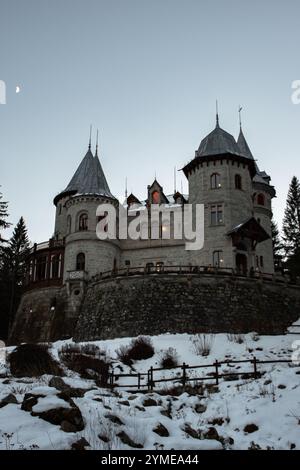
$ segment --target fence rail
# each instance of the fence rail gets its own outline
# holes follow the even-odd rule
[[[287,363],[295,365],[295,363],[291,360],[284,359],[274,360],[260,360],[254,357],[246,360],[230,360],[220,361],[216,360],[214,363],[191,366],[185,363],[169,368],[158,368],[150,367],[147,372],[142,373],[124,374],[117,374],[112,371],[109,375],[108,385],[112,388],[134,388],[139,390],[144,389],[150,391],[154,390],[156,384],[170,382],[177,382],[184,386],[189,382],[201,381],[205,381],[209,380],[214,381],[215,385],[218,385],[221,378],[228,377],[232,378],[238,376],[257,379],[261,376],[262,370],[259,370],[259,365],[266,364]],[[242,364],[240,363],[249,364],[252,366],[251,370],[242,371],[238,370],[233,370],[229,372],[222,372],[221,368],[225,365],[229,367],[233,364]],[[169,371],[177,369],[181,371],[181,376],[172,376],[160,378],[155,378],[155,373],[163,371]],[[204,369],[202,368],[213,369],[213,371],[208,373],[204,376],[195,377],[188,374],[189,370]],[[118,380],[125,377],[136,378],[136,383],[126,384],[119,384]],[[147,377],[146,383],[142,383],[142,378]]]
[[[296,284],[293,281],[292,283],[288,276],[284,276],[277,274],[261,272],[254,272],[251,274],[250,272],[244,273],[232,268],[226,267],[221,267],[189,265],[186,266],[182,265],[171,265],[171,266],[159,264],[155,266],[143,266],[137,267],[117,268],[107,271],[99,273],[92,277],[92,281],[96,282],[113,278],[150,275],[156,276],[164,274],[165,275],[176,275],[187,274],[196,276],[207,275],[225,275],[231,277],[239,277],[285,284]]]

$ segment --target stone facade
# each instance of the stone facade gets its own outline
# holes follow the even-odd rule
[[[74,337],[78,341],[142,335],[151,335],[163,333],[240,332],[248,332],[255,331],[262,334],[277,334],[284,333],[288,325],[298,319],[300,307],[300,288],[288,286],[279,286],[273,283],[248,278],[240,279],[218,275],[214,276],[202,275],[167,276],[163,274],[104,281],[92,284],[88,287]]]
[[[156,179],[147,189],[147,199],[141,202],[132,194],[126,198],[123,208],[127,213],[129,221],[133,221],[138,213],[150,214],[152,204],[161,204],[172,213],[182,209],[188,202],[194,209],[198,203],[204,206],[204,244],[203,249],[188,251],[184,239],[178,240],[173,237],[175,215],[171,214],[170,225],[163,215],[159,221],[159,239],[152,239],[148,228],[149,239],[115,239],[101,240],[97,237],[96,228],[101,219],[97,214],[98,205],[104,203],[119,209],[121,204],[111,193],[99,160],[97,147],[95,157],[91,151],[91,146],[65,190],[54,198],[56,209],[54,235],[49,242],[34,246],[28,260],[28,289],[21,301],[11,336],[12,341],[50,340],[73,335],[76,322],[81,311],[76,337],[85,340],[84,331],[93,331],[99,337],[123,336],[150,331],[145,315],[155,322],[156,331],[204,331],[212,327],[216,331],[231,328],[253,329],[260,314],[259,329],[267,331],[266,322],[270,320],[270,331],[281,331],[293,314],[288,314],[286,323],[279,314],[271,320],[266,302],[262,308],[259,303],[260,284],[234,277],[266,273],[269,277],[275,274],[271,236],[271,199],[276,195],[267,173],[259,171],[241,129],[238,140],[220,128],[217,116],[217,127],[202,140],[195,156],[183,169],[189,185],[189,195],[176,191],[168,197]],[[169,276],[152,279],[138,277],[136,288],[132,277],[125,277],[120,281],[101,281],[97,288],[94,284],[95,278],[101,279],[110,273],[117,278],[127,270],[144,269],[160,271],[177,268],[177,280],[173,282]],[[209,270],[213,267],[220,273],[232,275],[231,281],[197,280],[187,277],[178,278],[178,270],[190,268],[190,272],[199,268]],[[276,312],[276,303],[268,292],[281,290],[275,285],[263,291]],[[233,282],[237,285],[237,303],[229,292]],[[273,297],[282,308],[286,298],[279,293]],[[294,297],[294,290],[285,290],[289,302]],[[256,295],[255,302],[247,291],[248,284]],[[159,321],[155,317],[157,310],[165,317]],[[164,233],[170,229],[171,237],[165,240]],[[238,307],[242,321],[238,320]],[[251,311],[254,316],[250,322]],[[171,311],[175,316],[173,322]],[[130,318],[127,322],[127,311]]]

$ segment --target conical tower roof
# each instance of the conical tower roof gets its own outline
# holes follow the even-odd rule
[[[240,128],[240,131],[239,136],[237,142],[238,147],[242,155],[248,158],[253,159],[254,159],[252,153],[250,149],[243,133],[242,128]]]
[[[217,121],[215,129],[204,138],[201,142],[197,152],[197,157],[204,157],[216,155],[226,154],[230,154],[237,155],[241,156],[241,152],[233,136],[224,130],[219,126],[219,121],[217,115]]]
[[[99,195],[111,198],[114,198],[110,190],[97,154],[94,158],[89,145],[88,150],[73,176],[66,188],[54,198],[54,204],[56,205],[59,199],[65,195],[70,194],[90,194]]]

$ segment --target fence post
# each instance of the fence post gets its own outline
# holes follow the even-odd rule
[[[150,370],[150,388],[152,392],[154,386],[153,375],[153,368],[151,365]]]
[[[216,376],[216,385],[220,384],[219,383],[219,376],[218,372],[219,366],[218,360],[216,360],[214,366],[215,364]]]
[[[183,363],[182,368],[183,372],[182,381],[183,386],[185,387],[186,383],[186,365],[187,364]]]
[[[255,356],[253,358],[254,374],[254,378],[256,379],[258,374],[257,373],[257,360]]]
[[[114,371],[112,368],[112,371],[110,375],[110,387],[113,388],[114,384]]]

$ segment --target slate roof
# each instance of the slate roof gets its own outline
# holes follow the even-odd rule
[[[197,156],[199,157],[214,156],[212,155],[231,154],[236,155],[243,156],[239,147],[233,136],[221,128],[217,118],[217,123],[215,129],[204,138],[201,142],[197,152]]]
[[[99,159],[97,155],[93,156],[90,147],[66,188],[53,200],[55,204],[61,196],[66,193],[81,194],[90,194],[106,196],[110,198],[114,198],[110,190]]]
[[[242,155],[248,158],[253,159],[253,156],[251,151],[245,138],[241,127],[237,143],[238,147]]]

